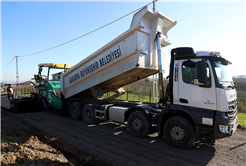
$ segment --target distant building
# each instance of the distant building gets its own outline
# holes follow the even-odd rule
[[[21,86],[28,85],[32,85],[31,81],[28,81],[24,82],[18,84]]]

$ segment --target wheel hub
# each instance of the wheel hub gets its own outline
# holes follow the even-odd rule
[[[175,141],[180,141],[184,139],[185,137],[185,131],[179,126],[174,126],[171,130],[171,138]]]
[[[74,115],[78,114],[77,113],[77,109],[75,107],[73,110]]]
[[[142,129],[143,127],[143,125],[140,119],[136,119],[132,122],[132,126],[134,130],[138,131]]]
[[[88,111],[87,110],[86,115],[89,119],[91,116],[91,115],[90,111]]]

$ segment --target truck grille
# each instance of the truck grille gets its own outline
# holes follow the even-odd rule
[[[236,119],[237,115],[237,109],[235,109],[231,110],[231,111],[226,113],[227,116],[229,120],[229,122],[232,122]]]
[[[233,111],[237,108],[237,104],[238,104],[237,100],[233,100],[233,101],[228,102],[229,111]]]
[[[233,100],[233,101],[228,102],[229,112],[226,113],[227,116],[229,121],[229,131],[233,130],[233,129],[237,124],[237,110],[238,112],[237,108],[238,102],[237,100]]]

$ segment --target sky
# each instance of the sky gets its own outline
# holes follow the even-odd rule
[[[21,56],[41,51],[63,43],[78,37],[102,26],[127,14],[147,4],[152,1],[98,1],[94,2],[78,1],[71,2],[61,1],[55,1],[51,2],[45,1],[28,1],[24,2],[8,1],[1,1],[1,64],[0,68],[1,72],[1,81],[7,82],[16,80],[16,61],[13,56]],[[177,25],[168,32],[168,39],[173,43],[165,48],[165,72],[164,76],[168,76],[170,59],[170,52],[172,48],[181,47],[192,47],[197,51],[202,51],[206,50],[213,51],[219,51],[223,57],[229,60],[233,63],[232,70],[232,75],[246,75],[245,58],[246,54],[244,49],[246,41],[245,12],[245,2],[228,2],[224,1],[220,2],[199,2],[195,1],[189,2],[175,2],[159,0],[156,4],[157,10],[173,20],[177,21]],[[21,82],[29,80],[38,72],[38,64],[43,63],[58,63],[74,65],[100,48],[122,33],[129,29],[133,15],[132,14],[110,25],[91,34],[57,48],[35,55],[18,58],[19,80]],[[152,4],[147,7],[152,10]],[[13,61],[8,65],[11,60]]]

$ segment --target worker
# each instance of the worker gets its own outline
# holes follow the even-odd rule
[[[42,80],[41,71],[39,71],[37,75],[35,75],[36,82],[38,83]]]
[[[41,80],[42,79],[41,72],[40,70],[38,73],[38,79]]]
[[[7,95],[9,96],[7,96],[10,100],[11,98],[14,99],[14,90],[12,86],[11,85],[10,83],[9,86],[7,89]]]

